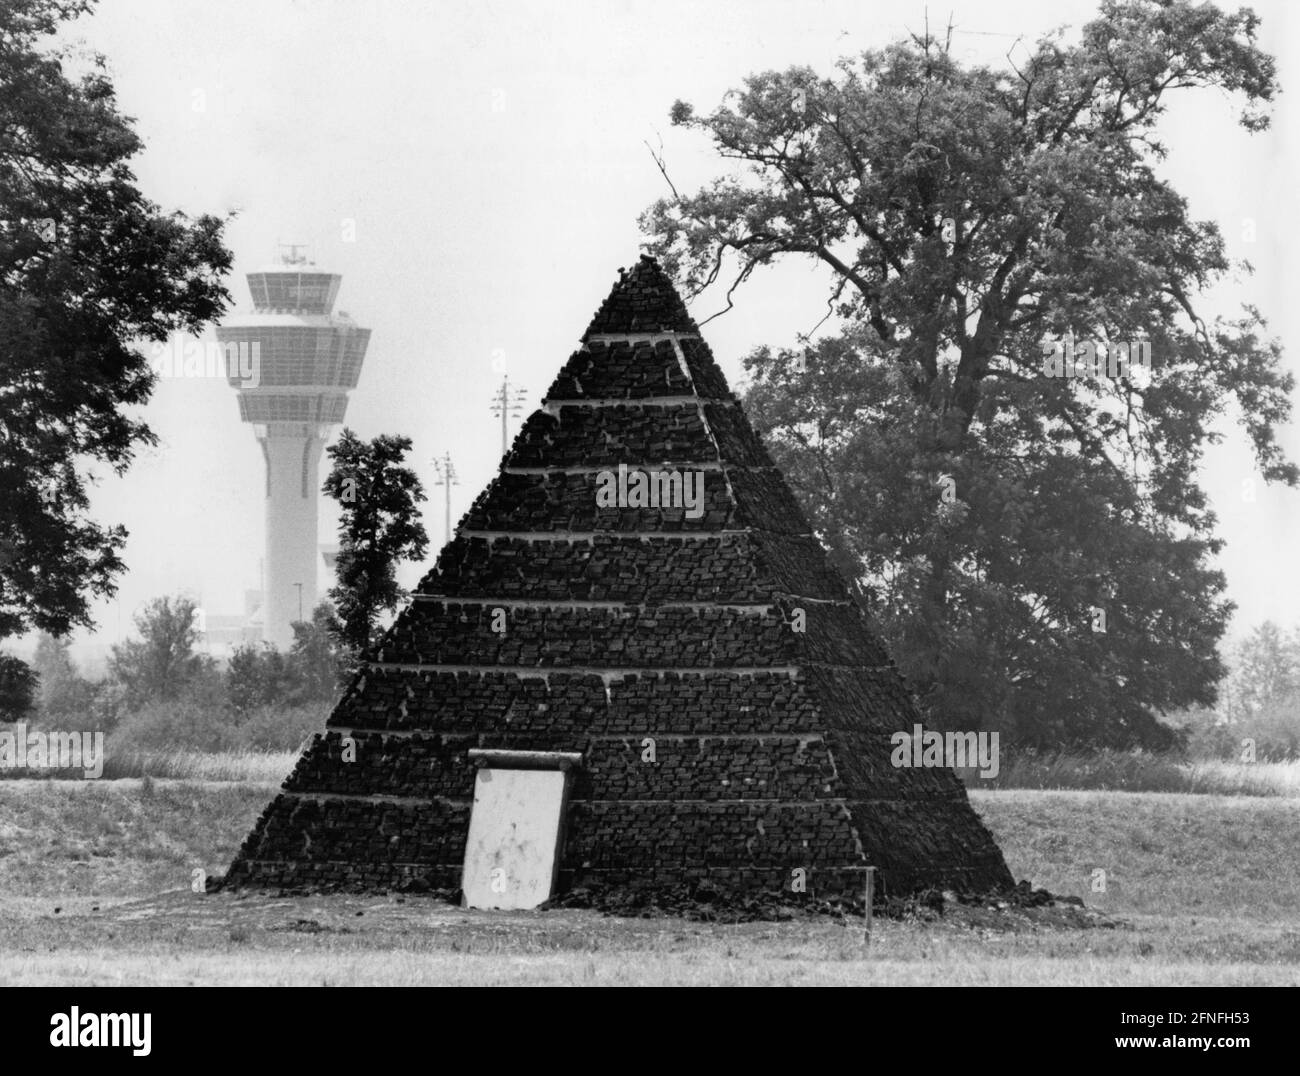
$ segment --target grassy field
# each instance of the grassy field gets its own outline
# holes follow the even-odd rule
[[[1232,795],[1300,797],[1300,761],[1243,763],[1209,759],[1193,759],[1142,752],[1103,750],[1089,753],[1006,753],[996,778],[982,778],[977,769],[959,771],[969,788],[980,791],[1012,789],[1178,792]],[[300,751],[266,751],[249,748],[227,751],[201,751],[185,747],[145,749],[116,747],[116,739],[109,737],[102,777],[106,780],[145,777],[208,781],[279,781],[292,770]],[[81,770],[15,773],[11,776],[82,778]]]
[[[466,911],[420,898],[279,898],[190,893],[192,871],[221,872],[275,787],[273,783],[125,780],[109,782],[0,781],[0,981],[9,984],[102,983],[395,983],[746,984],[809,983],[1174,984],[1300,983],[1300,801],[1292,798],[1077,791],[974,791],[971,799],[994,831],[1017,878],[1081,897],[1104,916],[1090,929],[1059,929],[1016,913],[949,914],[942,922],[878,921],[871,945],[863,945],[860,919],[724,926],[667,919],[620,920],[589,912],[487,913]],[[1106,891],[1092,891],[1104,869]]]

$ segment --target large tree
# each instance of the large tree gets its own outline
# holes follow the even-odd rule
[[[65,22],[91,9],[89,3],[66,0],[8,0],[0,5],[0,640],[34,626],[60,636],[76,625],[89,626],[92,599],[113,594],[126,531],[89,519],[86,487],[94,464],[123,473],[138,448],[155,442],[145,422],[127,409],[148,400],[155,379],[141,342],[165,340],[172,332],[196,332],[221,314],[229,297],[221,281],[231,264],[217,218],[164,213],[138,190],[129,163],[142,146],[129,118],[119,113],[102,57],[50,48],[49,39]]]
[[[1168,743],[1157,715],[1212,700],[1223,669],[1216,649],[1231,610],[1211,556],[1221,547],[1196,472],[1216,418],[1235,402],[1265,478],[1295,484],[1299,473],[1280,453],[1273,431],[1288,416],[1293,383],[1254,308],[1233,321],[1206,321],[1199,311],[1205,291],[1231,268],[1216,224],[1191,218],[1185,201],[1160,174],[1158,122],[1172,91],[1201,87],[1238,97],[1246,129],[1261,130],[1275,89],[1273,60],[1255,46],[1256,16],[1181,2],[1108,0],[1072,44],[1061,31],[1012,52],[1005,67],[961,66],[945,37],[921,35],[840,63],[833,78],[802,68],[756,74],[707,117],[678,101],[671,120],[708,136],[732,168],[706,189],[657,201],[641,219],[652,251],[694,293],[721,279],[732,291],[760,267],[791,256],[811,259],[828,270],[830,331],[798,348],[760,349],[748,357],[750,407],[840,565],[854,578],[935,723],[999,729],[1024,743]],[[1059,378],[1044,362],[1045,339],[1097,346],[1147,343],[1152,364]]]
[[[340,638],[358,654],[370,646],[380,614],[393,610],[404,595],[396,579],[396,565],[404,559],[422,559],[428,546],[418,506],[426,499],[418,476],[402,463],[411,446],[411,438],[382,434],[367,443],[345,427],[338,441],[326,450],[333,464],[322,490],[338,502],[340,509],[340,547],[336,562],[337,585],[329,591],[341,623]]]

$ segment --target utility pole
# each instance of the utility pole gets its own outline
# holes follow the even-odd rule
[[[526,391],[518,387],[512,388],[507,375],[502,382],[501,388],[494,394],[491,406],[492,413],[501,417],[502,457],[508,452],[508,420],[510,416],[516,416],[522,413],[522,406],[526,396]]]
[[[451,486],[460,484],[452,461],[449,452],[445,452],[443,458],[433,460],[439,478],[434,485],[445,486],[445,529],[444,546],[450,542],[451,534]]]

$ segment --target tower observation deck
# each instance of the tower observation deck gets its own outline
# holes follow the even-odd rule
[[[262,615],[264,640],[284,650],[292,643],[292,622],[309,618],[318,598],[317,502],[321,481],[318,465],[331,428],[344,420],[349,391],[357,385],[371,330],[358,327],[345,313],[332,313],[342,276],[317,269],[293,249],[277,264],[247,274],[254,313],[228,318],[216,333],[226,357],[229,384],[237,390],[241,420],[252,424],[265,458],[266,523]],[[237,352],[240,362],[229,361]]]

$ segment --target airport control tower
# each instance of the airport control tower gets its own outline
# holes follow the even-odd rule
[[[241,420],[252,423],[266,462],[265,494],[266,506],[262,623],[263,639],[284,651],[293,641],[291,622],[309,618],[318,598],[317,498],[321,483],[319,464],[330,427],[343,422],[349,391],[356,386],[371,332],[358,326],[344,313],[331,313],[342,276],[317,269],[299,254],[300,248],[292,246],[278,264],[247,274],[254,307],[253,314],[228,318],[216,333],[227,360],[228,382],[237,389]]]

